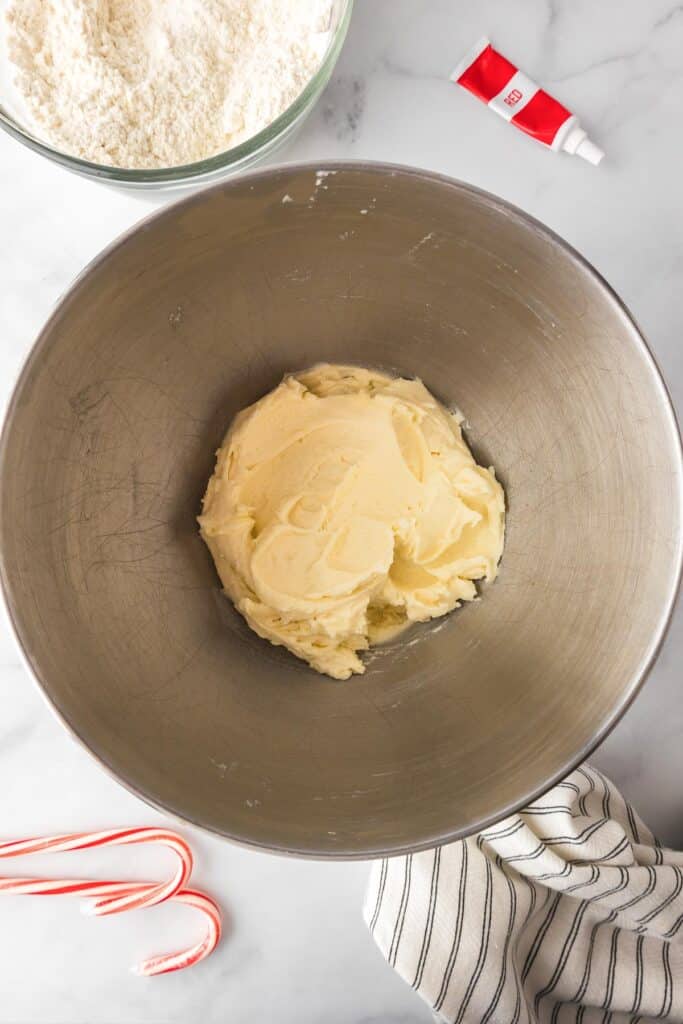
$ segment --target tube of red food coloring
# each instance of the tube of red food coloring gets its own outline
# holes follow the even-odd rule
[[[467,89],[505,119],[553,151],[562,150],[573,155],[578,155],[596,166],[602,159],[605,153],[588,139],[587,133],[582,129],[576,116],[536,84],[508,60],[494,49],[487,38],[482,38],[465,57],[451,75],[451,80]]]

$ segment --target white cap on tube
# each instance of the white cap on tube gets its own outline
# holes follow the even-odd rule
[[[588,137],[586,132],[578,124],[573,126],[561,143],[561,148],[568,153],[580,156],[596,167],[604,157],[604,151],[592,142]]]
[[[576,150],[576,154],[596,166],[600,163],[604,156],[604,151],[587,138],[580,142]]]

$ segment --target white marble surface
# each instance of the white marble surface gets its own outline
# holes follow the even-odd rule
[[[419,165],[456,176],[498,193],[545,221],[586,255],[624,297],[652,343],[679,409],[683,408],[683,203],[681,197],[680,89],[683,79],[683,5],[672,0],[527,0],[520,6],[497,0],[461,3],[450,0],[358,0],[351,31],[333,82],[300,135],[278,159],[373,158]],[[166,908],[108,922],[86,920],[67,901],[3,899],[0,922],[0,1022],[91,1022],[278,1021],[282,1024],[396,1024],[430,1019],[422,1004],[385,966],[359,919],[366,865],[297,862],[249,852],[197,834],[198,881],[216,894],[232,914],[232,933],[210,961],[195,971],[146,983],[126,973],[127,964],[194,929],[196,921]],[[3,401],[40,325],[73,276],[114,236],[170,197],[126,194],[78,179],[40,159],[4,135],[0,139],[0,397]],[[56,723],[21,666],[5,622],[0,623],[0,836],[160,820],[104,774]],[[683,703],[680,698],[683,620],[679,609],[660,659],[636,704],[593,758],[623,789],[666,842],[683,847]],[[454,61],[484,32],[577,112],[608,155],[601,169],[547,153],[511,129],[446,80]],[[101,854],[99,864],[113,870],[124,863],[124,855]],[[95,858],[70,861],[70,870],[93,871]],[[165,867],[166,861],[150,853],[148,863]]]

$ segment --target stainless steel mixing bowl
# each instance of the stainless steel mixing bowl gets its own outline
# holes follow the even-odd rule
[[[0,533],[3,582],[12,620],[32,671],[65,723],[120,780],[149,801],[225,836],[271,849],[324,856],[361,856],[415,849],[463,835],[523,804],[579,762],[622,714],[656,655],[674,599],[681,565],[681,450],[670,402],[649,352],[623,305],[584,260],[542,226],[502,201],[450,180],[384,165],[273,169],[196,194],[145,222],[95,261],[68,294],[38,339],[13,398],[1,443]],[[500,473],[509,503],[508,536],[500,577],[477,601],[370,659],[366,675],[341,683],[322,677],[252,634],[222,595],[195,520],[216,449],[233,414],[275,385],[283,373],[320,360],[349,361],[420,375],[437,396],[464,411],[475,453]]]

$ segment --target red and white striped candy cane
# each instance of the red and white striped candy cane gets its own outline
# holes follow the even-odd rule
[[[44,852],[67,852],[92,849],[105,846],[132,845],[147,843],[161,844],[171,849],[177,854],[180,863],[174,876],[166,883],[146,883],[144,889],[136,893],[99,899],[93,905],[90,912],[98,916],[102,916],[127,910],[156,905],[170,898],[188,883],[193,867],[193,857],[190,847],[184,839],[172,831],[160,828],[142,827],[134,828],[106,830],[98,832],[83,832],[0,843],[0,859]],[[52,894],[46,889],[43,894]],[[103,886],[108,883],[96,883]]]
[[[99,916],[157,905],[166,900],[173,900],[193,907],[203,913],[209,924],[205,937],[193,947],[176,953],[165,954],[148,959],[136,968],[136,973],[147,977],[178,970],[194,965],[207,957],[215,948],[221,936],[221,915],[217,904],[205,894],[183,887],[189,879],[193,865],[192,852],[184,839],[171,831],[157,828],[111,829],[94,833],[77,833],[0,843],[0,859],[42,852],[63,852],[90,849],[108,845],[128,845],[140,843],[158,843],[173,849],[180,859],[179,867],[172,879],[165,883],[147,882],[95,881],[82,879],[0,878],[0,895],[84,895],[96,899],[87,907],[87,912]]]
[[[221,912],[214,900],[202,892],[187,889],[180,892],[170,899],[192,907],[202,912],[208,920],[208,928],[204,939],[189,949],[173,954],[165,954],[148,959],[133,969],[137,975],[149,977],[184,969],[198,963],[210,955],[216,947],[221,937]]]

